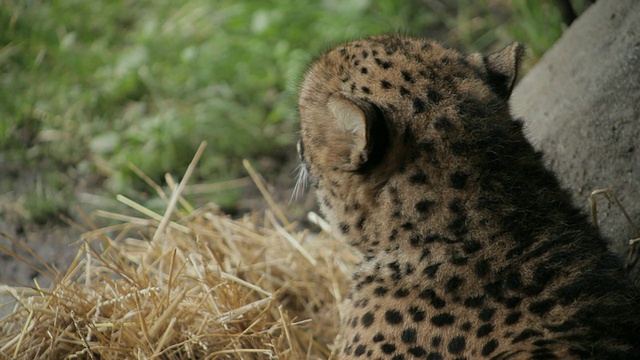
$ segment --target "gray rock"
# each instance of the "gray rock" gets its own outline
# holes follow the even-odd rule
[[[563,36],[522,80],[512,96],[512,111],[516,116],[524,118],[528,135],[536,147],[543,150],[551,166],[559,175],[565,186],[571,190],[577,203],[589,211],[588,198],[592,191],[604,188],[613,189],[619,200],[636,224],[640,223],[640,0],[600,0],[593,5],[567,30]],[[614,251],[626,259],[629,239],[640,237],[638,230],[627,221],[617,206],[613,206],[603,197],[598,197],[598,223],[602,232],[611,242]],[[636,265],[632,276],[640,281],[640,266]]]

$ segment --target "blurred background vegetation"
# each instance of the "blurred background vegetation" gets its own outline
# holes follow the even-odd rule
[[[119,192],[133,197],[150,190],[127,164],[132,163],[160,184],[166,171],[181,176],[201,141],[209,142],[193,182],[214,182],[243,176],[242,157],[266,165],[257,167],[266,177],[285,171],[288,178],[295,157],[297,84],[310,60],[330,45],[359,36],[397,31],[437,39],[465,51],[490,51],[517,40],[528,45],[531,65],[560,37],[564,26],[554,1],[500,0],[411,0],[405,1],[383,0],[245,0],[126,0],[114,1],[58,0],[3,0],[0,6],[0,211],[13,211],[25,222],[47,223],[69,213],[78,202],[78,193],[102,194],[107,199]],[[240,192],[226,192],[204,196],[233,209]],[[585,6],[578,0],[577,11]]]

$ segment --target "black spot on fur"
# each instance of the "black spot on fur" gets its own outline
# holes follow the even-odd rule
[[[486,322],[487,321],[491,320],[496,311],[496,309],[494,308],[485,308],[479,312],[478,317],[481,320]]]
[[[403,70],[402,72],[401,70],[401,74],[403,78],[406,82],[413,83],[415,81],[409,72]]]
[[[408,309],[408,311],[411,316],[413,321],[416,322],[423,322],[426,316],[426,312],[417,307],[413,306]]]
[[[442,338],[439,336],[434,336],[431,340],[431,344],[433,347],[437,347],[440,346],[441,342],[442,342]]]
[[[423,273],[425,275],[429,278],[434,278],[441,264],[442,263],[436,263],[438,264],[433,264],[428,266],[424,268]]]
[[[415,270],[415,268],[412,264],[408,263],[406,264],[405,265],[405,274],[408,275],[412,274]]]
[[[461,352],[465,350],[466,344],[465,338],[462,336],[455,336],[449,343],[447,347],[449,352],[449,353],[456,354]]]
[[[469,260],[468,257],[464,256],[462,256],[459,254],[454,254],[450,259],[450,263],[457,266],[463,266],[467,264]]]
[[[390,55],[394,54],[398,49],[398,48],[401,44],[399,42],[393,41],[395,42],[388,42],[385,46],[385,54]]]
[[[459,171],[457,171],[450,175],[450,179],[451,185],[454,189],[462,189],[466,186],[467,178],[468,180],[470,174]]]
[[[512,325],[518,323],[520,319],[522,314],[520,312],[516,311],[509,313],[505,319],[504,323],[507,325]]]
[[[434,126],[436,130],[441,131],[447,132],[453,129],[453,125],[449,119],[445,116],[441,116],[435,121]]]
[[[430,255],[431,253],[429,249],[423,247],[421,250],[421,256],[419,260],[420,263],[424,262]]]
[[[415,357],[418,358],[424,357],[424,356],[426,353],[425,349],[421,347],[417,346],[419,347],[413,347],[407,350],[409,351],[406,351]]]
[[[415,137],[413,131],[413,130],[410,124],[407,124],[404,128],[402,136],[403,139],[402,139],[405,144],[409,143],[413,141]]]
[[[349,232],[350,228],[349,224],[344,222],[343,222],[341,223],[340,223],[339,227],[342,234],[347,234]]]
[[[568,320],[565,321],[557,325],[545,325],[545,328],[550,331],[555,333],[566,332],[571,330],[575,328],[577,324],[574,321]]]
[[[463,243],[463,251],[467,254],[471,254],[475,253],[481,249],[482,249],[482,245],[479,241],[473,240],[465,240]]]
[[[414,173],[414,174],[410,176],[409,181],[413,184],[427,184],[428,180],[428,178],[426,174],[423,170],[419,170]]]
[[[414,228],[414,224],[410,222],[406,222],[401,225],[401,227],[405,230],[412,230]]]
[[[438,327],[442,327],[450,325],[455,321],[455,317],[452,314],[448,313],[443,313],[436,315],[431,318],[431,323],[434,325]]]
[[[427,96],[430,102],[435,103],[437,103],[441,101],[442,99],[442,95],[437,91],[433,89],[428,89],[427,94]]]
[[[419,294],[419,298],[424,299],[431,299],[436,296],[435,293],[436,292],[432,289],[427,289],[429,288],[422,290]]]
[[[471,297],[466,298],[464,302],[464,306],[468,308],[478,308],[484,304],[485,297],[482,294],[481,296],[477,296]]]
[[[395,263],[389,264],[389,268],[393,270],[391,277],[392,280],[397,281],[401,280],[403,278],[403,274],[398,263],[397,262],[393,262]],[[396,251],[399,247],[397,244],[395,247]],[[397,267],[391,267],[391,265],[397,265]]]
[[[396,325],[402,323],[403,321],[403,317],[402,315],[399,311],[391,309],[393,310],[387,310],[385,313],[385,319],[388,324]]]
[[[416,234],[417,235],[412,235],[409,240],[412,247],[420,247],[424,242],[423,238],[420,235]]]
[[[456,275],[457,276],[452,276],[447,282],[445,285],[445,293],[447,293],[457,291],[460,286],[464,281],[464,279]]]
[[[434,308],[439,309],[443,308],[447,305],[446,304],[445,300],[437,296],[434,296],[431,300],[431,304]]]
[[[435,150],[435,146],[433,142],[434,141],[426,140],[420,142],[416,144],[415,148],[418,153],[421,154],[427,153],[431,153]]]
[[[527,340],[533,337],[541,336],[542,334],[541,332],[533,329],[525,329],[512,340],[512,344],[513,344]]]
[[[490,266],[491,266],[489,261],[485,259],[481,259],[476,262],[476,263],[474,267],[474,272],[478,278],[483,278],[489,274],[490,270]]]
[[[548,339],[538,339],[540,340],[536,340],[532,343],[536,346],[541,347],[553,344],[557,342],[556,340]]]
[[[362,67],[360,70],[361,73],[364,74],[368,74],[368,69],[366,67]]]
[[[386,344],[382,344],[380,347],[383,353],[387,354],[391,354],[395,352],[396,351],[396,347],[394,344],[388,343],[384,343]]]
[[[522,302],[522,298],[520,297],[509,297],[504,300],[504,303],[507,308],[512,309],[516,307]]]
[[[416,114],[424,112],[426,110],[425,105],[425,104],[421,98],[415,97],[413,100],[414,115],[415,114]]]
[[[476,337],[480,338],[486,336],[492,332],[494,328],[493,324],[489,323],[488,323],[479,327],[477,331],[476,332]]]
[[[462,324],[460,328],[464,331],[467,332],[472,328],[472,326],[471,322],[467,321]]]
[[[422,213],[426,213],[427,212],[432,208],[435,203],[434,201],[428,200],[423,200],[417,203],[416,202],[415,208],[418,212]]]
[[[382,80],[381,83],[381,87],[384,89],[388,89],[392,88],[392,84],[389,82],[385,80]]]
[[[370,326],[374,321],[374,315],[370,312],[368,312],[364,314],[361,319],[361,323],[365,328]]]
[[[360,345],[358,345],[354,351],[354,355],[359,356],[361,356],[365,354],[366,352],[366,345],[362,344]]]
[[[484,287],[485,292],[490,296],[495,299],[501,299],[502,297],[502,292],[503,290],[501,281],[494,281],[494,282],[486,284]]]
[[[408,90],[404,87],[401,86],[399,89],[399,91],[400,95],[404,97],[407,96],[411,94],[409,90]]]
[[[454,198],[449,204],[449,208],[453,213],[460,214],[463,212],[463,207],[462,202],[460,198]]]
[[[522,278],[518,268],[517,269],[506,274],[505,284],[507,289],[512,290],[517,290],[521,288],[522,286]]]
[[[554,299],[546,299],[542,300],[536,301],[530,303],[528,307],[528,310],[532,313],[539,316],[543,316],[547,313],[555,306],[556,302]]]
[[[378,66],[379,66],[384,69],[388,69],[392,67],[392,63],[391,62],[382,60],[378,58],[375,58],[374,60]]]
[[[481,351],[481,355],[483,356],[487,356],[491,354],[497,348],[499,344],[497,340],[496,339],[492,339],[486,343],[483,347]]]
[[[387,287],[382,286],[378,286],[374,291],[374,295],[381,297],[385,295],[389,291]]]
[[[452,222],[448,225],[448,229],[451,230],[454,235],[458,237],[465,235],[468,231],[468,229],[466,225],[467,221],[467,217],[461,214],[455,217],[454,218]]]
[[[405,329],[404,329],[401,335],[401,340],[405,343],[415,343],[417,339],[417,332],[415,328],[407,328]]]

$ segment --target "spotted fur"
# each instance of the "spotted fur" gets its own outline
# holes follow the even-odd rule
[[[302,84],[299,103],[301,126],[299,151],[313,183],[321,209],[339,237],[362,252],[365,258],[353,275],[353,286],[344,307],[341,331],[333,357],[340,359],[640,359],[640,299],[637,290],[631,286],[617,258],[607,250],[606,243],[576,207],[553,173],[544,167],[541,154],[535,151],[523,135],[522,122],[511,118],[507,102],[515,81],[523,47],[516,43],[497,53],[465,55],[425,39],[388,35],[357,40],[329,50],[312,65]]]

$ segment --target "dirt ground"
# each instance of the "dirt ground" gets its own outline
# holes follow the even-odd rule
[[[24,209],[25,195],[30,191],[34,191],[36,174],[30,170],[16,175],[13,181],[14,186],[11,191],[0,193],[0,245],[18,256],[15,257],[0,248],[0,284],[33,286],[35,280],[42,286],[47,286],[52,282],[39,271],[47,268],[43,263],[63,271],[77,254],[81,244],[82,230],[69,224],[63,220],[38,224],[29,220]],[[292,218],[304,221],[305,213],[315,207],[314,199],[308,192],[295,202],[289,202],[295,179],[295,170],[298,160],[293,146],[289,157],[276,159],[266,158],[256,160],[253,164],[256,171],[263,175],[268,186],[268,190],[277,201],[285,207]],[[114,195],[105,194],[104,190],[95,183],[78,187],[74,198],[70,199],[72,212],[69,219],[74,222],[89,229],[78,208],[100,227],[112,223],[93,215],[94,210],[108,210],[125,213],[129,209],[124,205],[117,203]],[[267,205],[257,188],[250,181],[244,189],[236,208],[226,210],[231,215],[237,215],[254,210],[265,209]],[[205,194],[197,203],[203,204],[211,201]],[[177,180],[182,174],[173,174]],[[0,173],[2,173],[2,163],[0,163]]]

